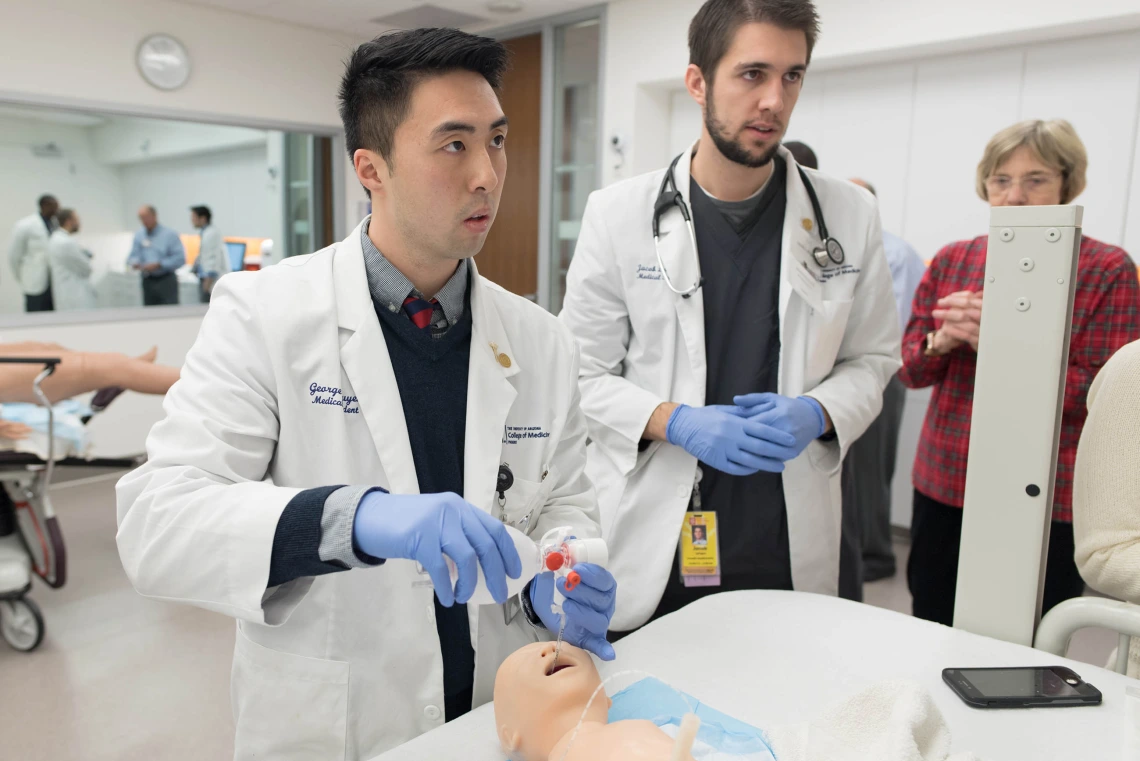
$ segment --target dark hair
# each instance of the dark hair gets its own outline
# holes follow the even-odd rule
[[[784,147],[792,154],[798,164],[813,169],[819,170],[819,163],[815,153],[809,146],[804,143],[797,141],[788,141],[783,143]]]
[[[202,205],[190,207],[192,212],[200,217],[206,218],[205,219],[208,224],[212,221],[212,215],[209,207]]]
[[[805,33],[807,44],[807,58],[809,63],[820,28],[819,15],[811,0],[707,0],[694,17],[689,28],[690,63],[696,65],[709,82],[713,81],[716,68],[727,52],[737,31],[744,25],[751,22],[768,23],[786,30],[799,30]]]
[[[345,132],[347,152],[351,158],[357,149],[365,148],[381,154],[391,169],[394,133],[407,116],[414,87],[424,78],[459,70],[480,74],[498,92],[510,58],[504,45],[496,40],[446,28],[423,28],[387,33],[355,48],[347,62],[339,93],[339,109]]]
[[[38,206],[42,208],[44,206],[54,202],[54,203],[58,204],[57,200],[54,196],[49,194],[45,194],[38,199]]]
[[[57,210],[56,216],[56,220],[59,226],[62,227],[75,216],[75,210],[68,208]]]

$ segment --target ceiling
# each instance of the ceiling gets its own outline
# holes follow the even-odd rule
[[[388,25],[373,23],[373,19],[411,10],[427,4],[449,11],[453,11],[482,19],[463,26],[466,31],[482,32],[540,19],[599,4],[599,0],[516,0],[523,8],[516,12],[497,12],[489,10],[488,6],[504,0],[325,0],[321,3],[310,0],[180,0],[185,3],[210,6],[250,15],[348,34],[361,39],[368,39],[393,27]]]

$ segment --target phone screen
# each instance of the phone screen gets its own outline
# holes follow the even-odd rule
[[[1046,668],[1028,669],[961,669],[960,674],[964,677],[986,698],[1077,697],[1082,694],[1050,669]]]

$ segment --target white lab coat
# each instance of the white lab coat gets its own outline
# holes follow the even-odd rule
[[[37,213],[21,219],[13,228],[9,248],[9,258],[11,267],[20,285],[22,292],[27,295],[38,295],[44,293],[49,285],[49,264],[47,252],[49,234],[42,217]]]
[[[222,279],[177,383],[165,398],[166,416],[147,438],[148,463],[118,483],[118,546],[126,572],[139,593],[184,602],[239,618],[232,679],[237,759],[367,759],[444,723],[443,663],[434,620],[433,588],[410,560],[391,560],[380,566],[297,580],[266,591],[272,546],[279,517],[289,500],[303,488],[334,484],[375,485],[406,495],[419,491],[399,390],[368,288],[358,226],[346,240],[310,256],[293,258],[259,273],[237,273]],[[600,535],[595,493],[584,475],[586,424],[579,405],[577,349],[573,337],[542,309],[478,276],[472,267],[470,298],[472,326],[464,466],[464,498],[498,516],[494,489],[500,463],[509,463],[516,481],[506,493],[505,520],[521,528],[532,511],[529,533],[538,537],[553,527],[569,525],[579,537]],[[516,599],[506,606],[469,607],[472,643],[476,650],[475,705],[490,701],[497,668],[508,654],[541,636],[527,623]],[[345,399],[345,407],[315,403],[315,396]]]
[[[196,263],[200,277],[205,277],[207,273],[214,272],[219,277],[232,271],[230,260],[220,231],[211,224],[201,230],[199,254]]]
[[[48,257],[50,265],[52,292],[55,311],[80,310],[91,310],[97,307],[95,290],[90,280],[92,269],[91,260],[71,234],[62,229],[57,229],[51,236],[48,246]]]
[[[610,548],[610,569],[618,580],[618,602],[611,628],[621,631],[641,626],[656,609],[672,568],[683,518],[693,487],[697,460],[679,447],[658,441],[639,451],[643,430],[655,408],[666,400],[700,407],[705,403],[706,367],[702,290],[686,300],[670,291],[660,277],[651,230],[652,214],[665,169],[594,192],[588,202],[579,239],[567,278],[567,293],[560,319],[578,339],[582,352],[580,382],[590,438],[587,472],[598,491],[604,533]],[[883,388],[901,365],[899,330],[876,204],[869,193],[849,183],[809,170],[829,231],[846,249],[846,263],[821,274],[810,253],[820,243],[809,199],[789,152],[779,150],[789,165],[779,293],[780,339],[779,393],[793,397],[809,393],[829,411],[838,438],[814,442],[783,471],[793,581],[796,590],[830,594],[837,593],[841,518],[840,465],[848,446],[861,435],[881,410]],[[677,289],[685,290],[699,279],[699,264],[680,211],[670,211],[661,221],[661,256]],[[688,154],[678,163],[675,178],[679,191],[689,203],[690,163]]]

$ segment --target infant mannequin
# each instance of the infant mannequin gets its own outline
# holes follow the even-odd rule
[[[554,643],[543,642],[525,646],[508,657],[498,670],[494,691],[495,722],[502,747],[513,761],[562,761],[565,753],[565,761],[673,761],[674,741],[651,721],[628,720],[608,724],[607,715],[611,702],[603,692],[594,699],[572,744],[571,738],[592,695],[602,682],[589,653],[563,643],[556,672],[549,673],[555,650]],[[693,761],[690,754],[682,753],[682,761]]]

